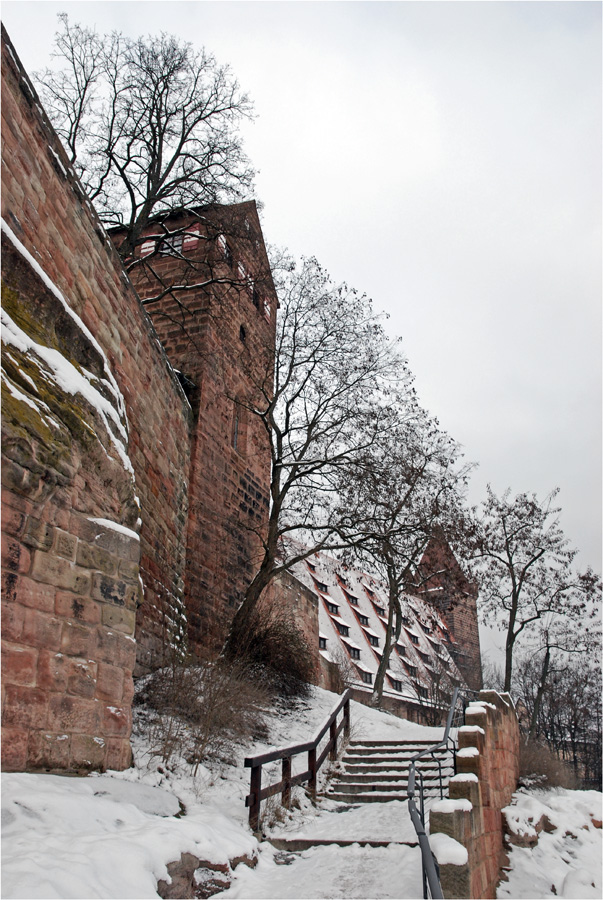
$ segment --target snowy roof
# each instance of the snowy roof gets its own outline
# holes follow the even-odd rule
[[[387,589],[376,580],[370,579],[367,574],[349,567],[343,568],[341,562],[323,553],[317,553],[307,561],[309,565],[301,563],[293,567],[292,574],[324,601],[318,605],[320,636],[329,641],[329,654],[322,650],[321,655],[335,661],[342,655],[346,659],[350,659],[350,651],[363,651],[363,663],[360,669],[358,660],[351,659],[357,679],[352,681],[353,686],[367,690],[367,683],[362,681],[360,673],[376,675],[381,657],[370,642],[371,638],[383,642],[386,626],[385,618],[380,616],[377,607],[387,609],[387,601],[382,601],[377,592],[387,597]],[[403,628],[396,645],[400,650],[391,653],[387,670],[389,679],[408,683],[407,667],[409,663],[416,669],[425,665],[415,659],[418,647],[410,641],[410,635],[419,642],[424,652],[439,647],[444,652],[442,645],[438,643],[435,629],[443,626],[438,610],[431,608],[428,600],[420,600],[404,595],[402,601],[405,615],[409,624]],[[428,637],[419,626],[417,611],[422,618],[432,617],[434,633]],[[328,610],[326,602],[339,606],[338,612],[353,610],[355,615],[348,615],[349,622]],[[447,664],[451,673],[459,682],[463,680],[454,663]],[[357,602],[350,606],[346,595],[352,595]],[[347,629],[347,635],[341,634],[337,627]],[[327,597],[321,588],[329,585]],[[432,681],[426,670],[423,677]],[[369,623],[363,626],[359,617]]]

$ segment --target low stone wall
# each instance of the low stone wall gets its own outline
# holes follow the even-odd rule
[[[445,898],[495,898],[500,869],[504,861],[502,809],[510,803],[519,776],[519,728],[516,712],[508,694],[499,694],[493,691],[480,691],[479,700],[470,704],[466,711],[466,725],[459,729],[459,747],[456,757],[456,774],[449,783],[449,799],[435,803],[430,812],[430,828],[434,852],[439,863],[442,888]],[[457,843],[442,838],[442,834]]]

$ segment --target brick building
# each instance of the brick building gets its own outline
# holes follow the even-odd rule
[[[3,310],[2,387],[2,666],[2,758],[5,769],[72,770],[123,768],[129,764],[133,675],[161,664],[172,646],[188,638],[192,650],[216,645],[223,637],[255,565],[268,507],[270,456],[266,434],[247,408],[271,393],[277,301],[254,202],[175,213],[151,223],[136,258],[128,263],[130,277],[88,200],[4,30],[2,34],[2,288]],[[285,575],[270,588],[274,602],[291,603],[315,649],[319,679],[319,596],[299,575]],[[459,609],[453,632],[465,628]],[[464,603],[464,616],[474,616],[474,604]]]

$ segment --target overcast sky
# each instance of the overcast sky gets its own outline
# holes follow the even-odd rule
[[[264,204],[263,222],[266,241],[288,247],[297,256],[314,254],[333,276],[369,294],[390,316],[389,331],[402,335],[421,400],[480,467],[472,481],[471,500],[479,502],[489,481],[495,490],[534,491],[543,496],[559,485],[565,534],[581,551],[580,562],[601,569],[601,3],[595,2],[38,2],[4,0],[3,22],[29,72],[47,63],[59,11],[102,32],[115,28],[132,36],[164,30],[213,51],[219,61],[229,63],[255,104],[256,121],[245,128],[247,150],[258,171],[256,198]]]

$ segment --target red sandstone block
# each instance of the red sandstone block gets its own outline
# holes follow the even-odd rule
[[[70,695],[50,694],[48,713],[48,728],[52,731],[63,731],[69,733],[77,733],[98,734],[101,721],[101,705],[98,701]]]
[[[108,705],[103,707],[102,718],[102,733],[110,736],[117,737],[129,738],[131,731],[131,708],[123,706]]]
[[[86,657],[91,656],[91,652],[94,645],[94,633],[88,625],[65,621],[62,626],[61,644],[60,648],[62,652],[69,656],[82,657]]]
[[[70,747],[70,736],[63,733],[49,733],[45,731],[32,730],[29,735],[27,767],[31,769],[57,769],[63,771],[69,767]]]
[[[69,560],[38,550],[34,555],[32,570],[32,577],[36,580],[55,585],[57,587],[72,591],[77,594],[84,595],[90,594],[90,572],[76,566]]]
[[[2,730],[1,755],[2,769],[5,771],[23,771],[27,766],[27,754],[28,732],[26,728],[15,727],[11,727],[3,725]]]
[[[16,646],[2,641],[2,678],[5,685],[10,684],[28,685],[32,686],[36,684],[36,676],[38,651],[32,648]]]
[[[21,537],[26,518],[26,514],[11,507],[3,503],[2,508],[2,528],[7,534],[17,538]]]
[[[96,688],[96,696],[101,700],[110,701],[116,705],[120,704],[122,700],[124,689],[124,673],[123,669],[104,663],[99,663],[98,668]]]
[[[53,539],[53,527],[45,520],[32,516],[28,516],[26,523],[22,540],[28,546],[37,549],[49,550],[52,545]]]
[[[70,592],[57,591],[56,593],[54,609],[57,615],[76,620],[81,623],[93,625],[100,623],[101,615],[99,604],[95,601],[89,598],[77,596]]]
[[[29,571],[31,559],[28,549],[16,539],[2,532],[2,547],[1,551],[2,557],[2,565],[5,570],[21,573],[25,573]]]
[[[53,550],[57,555],[72,561],[75,560],[77,548],[77,537],[59,528],[55,528]]]
[[[124,671],[123,685],[122,702],[123,705],[129,705],[132,703],[134,696],[134,684],[132,674],[130,671]]]
[[[107,750],[106,741],[101,737],[96,735],[78,734],[74,734],[71,739],[71,765],[74,769],[97,770],[105,768],[105,761]]]
[[[61,653],[46,650],[42,648],[38,652],[37,686],[45,691],[61,692],[66,690],[67,686],[69,670],[68,662],[68,658]]]
[[[2,609],[1,618],[2,637],[7,640],[12,641],[20,641],[22,634],[25,615],[25,611],[23,607],[17,605],[13,602],[8,602],[4,598],[1,605]]]
[[[16,586],[16,600],[24,606],[53,614],[55,607],[55,593],[56,589],[51,585],[44,584],[37,582],[26,576],[19,576]]]
[[[132,753],[129,740],[116,738],[107,738],[106,768],[114,770],[121,771],[130,767],[132,759]]]
[[[67,689],[69,694],[90,699],[94,698],[96,690],[96,684],[97,664],[87,659],[80,659],[68,658],[68,682]]]
[[[36,687],[9,685],[5,685],[5,698],[2,716],[3,725],[14,726],[26,729],[33,727],[40,728],[46,727],[48,715],[48,694]]]
[[[36,609],[26,608],[25,612],[22,636],[22,642],[35,647],[40,647],[52,650],[59,650],[61,638],[62,622],[58,619],[45,613],[41,612]]]

